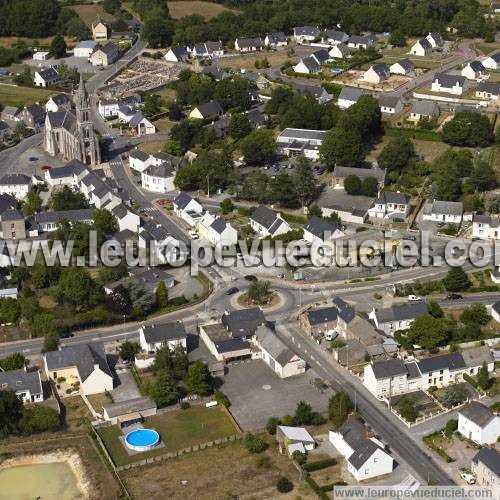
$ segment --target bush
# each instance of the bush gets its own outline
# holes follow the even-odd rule
[[[278,479],[276,486],[277,490],[281,493],[286,493],[292,491],[294,486],[292,482],[286,477],[283,476]]]
[[[267,432],[271,435],[275,435],[276,433],[277,427],[280,423],[279,419],[275,417],[270,417],[267,422],[266,427]]]
[[[255,465],[256,465],[256,468],[262,469],[266,469],[270,467],[270,460],[268,456],[262,455],[264,456],[261,456],[257,457]]]
[[[300,465],[301,465],[305,464],[306,460],[306,455],[300,451],[298,450],[297,450],[293,452],[292,456],[296,463]]]
[[[243,441],[245,448],[251,453],[260,453],[264,451],[268,448],[268,443],[258,436],[248,433],[245,437]]]
[[[313,462],[308,463],[303,466],[303,469],[309,472],[317,471],[337,464],[338,463],[336,459],[334,458],[329,458],[321,460],[320,460]]]
[[[218,404],[227,408],[230,406],[230,402],[227,396],[222,392],[218,390],[215,390],[213,396],[214,396],[214,400],[217,401]]]
[[[478,388],[478,384],[476,380],[471,377],[471,376],[467,374],[463,374],[463,379],[476,389]]]
[[[184,401],[180,403],[180,409],[185,410],[190,408],[190,406],[189,402],[185,401]]]
[[[453,433],[457,430],[458,426],[458,420],[454,419],[450,419],[446,424],[444,430],[444,432],[447,437],[451,437]]]

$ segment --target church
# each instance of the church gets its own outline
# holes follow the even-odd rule
[[[82,74],[80,80],[79,86],[74,96],[76,110],[70,109],[46,113],[44,139],[44,149],[52,156],[60,155],[66,160],[78,160],[88,165],[94,166],[100,164],[100,149],[98,139],[92,124],[90,98],[87,92]]]

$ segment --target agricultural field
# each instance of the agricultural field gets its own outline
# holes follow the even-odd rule
[[[114,20],[113,16],[105,12],[101,4],[89,4],[87,5],[72,5],[70,8],[75,11],[84,22],[90,27],[92,23],[98,15],[105,20]]]
[[[5,106],[12,106],[23,107],[27,104],[38,102],[42,103],[46,101],[50,95],[54,94],[54,91],[45,89],[28,87],[21,87],[10,85],[6,85],[0,84],[0,102]]]
[[[177,19],[194,14],[202,15],[206,19],[210,19],[222,13],[231,10],[216,3],[200,1],[191,1],[187,0],[185,1],[171,1],[167,2],[170,14],[172,18]]]
[[[255,64],[256,60],[267,59],[271,67],[281,67],[286,61],[290,60],[294,62],[298,62],[299,58],[296,56],[289,57],[286,52],[281,51],[279,52],[274,52],[258,54],[240,55],[224,58],[221,62],[221,67],[224,69],[229,68],[238,71],[245,68],[247,71],[251,71],[255,70]]]

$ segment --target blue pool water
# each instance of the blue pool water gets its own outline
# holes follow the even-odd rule
[[[149,429],[137,429],[127,434],[125,438],[126,443],[129,448],[139,451],[144,451],[148,449],[152,448],[157,445],[160,439],[159,434],[155,430]]]

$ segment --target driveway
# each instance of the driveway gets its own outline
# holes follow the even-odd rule
[[[121,402],[140,397],[141,395],[137,387],[133,377],[131,373],[128,369],[121,369],[116,372],[115,388],[111,393],[112,398],[114,402]]]
[[[69,56],[65,58],[59,59],[50,58],[44,61],[40,61],[31,59],[26,61],[30,66],[37,68],[52,67],[57,65],[63,62],[70,68],[75,68],[81,73],[97,73],[97,67],[93,66],[86,58],[80,57]]]
[[[250,360],[229,365],[227,373],[221,380],[221,389],[228,397],[231,403],[231,412],[243,430],[256,430],[264,428],[270,416],[281,417],[288,414],[293,415],[299,401],[303,400],[309,403],[315,411],[325,412],[329,399],[334,391],[328,390],[323,394],[319,393],[309,382],[317,376],[311,369],[304,374],[281,380],[262,360]]]

